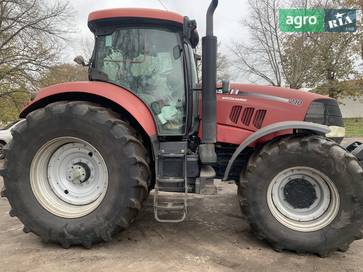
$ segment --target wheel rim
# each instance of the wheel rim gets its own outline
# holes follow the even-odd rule
[[[67,218],[76,218],[84,216],[95,210],[100,204],[105,196],[108,186],[108,173],[106,164],[100,153],[89,143],[80,139],[71,137],[61,137],[53,140],[44,145],[37,153],[33,159],[30,171],[30,181],[32,190],[39,203],[48,211],[57,216]]]
[[[331,179],[321,172],[315,169],[306,167],[293,167],[285,170],[279,173],[272,181],[269,186],[267,194],[267,202],[272,215],[283,225],[293,230],[304,232],[310,232],[319,230],[330,224],[335,218],[339,210],[340,202],[339,194],[334,184]]]

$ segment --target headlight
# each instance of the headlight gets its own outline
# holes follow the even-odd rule
[[[345,136],[345,131],[344,124],[341,112],[338,104],[336,100],[332,99],[319,99],[312,102],[305,117],[305,121],[310,122],[316,123],[324,125],[329,126],[331,131],[325,137],[332,138],[340,143]]]
[[[331,138],[344,138],[345,136],[346,131],[344,127],[333,126],[329,126],[330,132],[326,134],[326,137]]]

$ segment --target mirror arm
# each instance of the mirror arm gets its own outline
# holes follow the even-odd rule
[[[89,61],[87,64],[82,56],[77,56],[73,61],[78,64],[84,67],[89,67],[90,63]]]

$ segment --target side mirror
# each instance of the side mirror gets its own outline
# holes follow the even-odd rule
[[[88,66],[88,63],[87,65],[83,57],[81,56],[77,56],[74,60],[74,62],[84,67]]]
[[[199,43],[200,38],[199,37],[198,31],[196,30],[197,29],[193,30],[191,35],[190,42],[193,49],[195,49]]]
[[[229,93],[230,89],[230,82],[227,80],[222,80],[222,93]]]
[[[195,49],[197,46],[199,42],[199,35],[197,29],[197,24],[195,20],[190,20],[187,16],[185,17],[184,18],[183,31],[183,35],[185,39],[189,40],[193,49]]]

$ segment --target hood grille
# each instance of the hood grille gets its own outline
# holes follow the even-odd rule
[[[265,119],[266,114],[266,110],[257,110],[255,115],[253,123],[256,128],[260,129],[262,127],[264,119]]]
[[[249,126],[251,122],[255,109],[250,107],[246,108],[245,109],[242,116],[241,120],[244,125]]]
[[[255,128],[260,129],[263,125],[263,123],[265,119],[267,111],[262,109],[256,110],[255,108],[251,107],[244,108],[241,106],[233,106],[230,112],[229,117],[230,121],[234,123],[235,124],[241,124],[241,123],[245,126],[250,127],[248,126],[253,125]]]
[[[230,114],[230,119],[233,123],[237,124],[241,113],[242,111],[242,106],[233,106]]]

